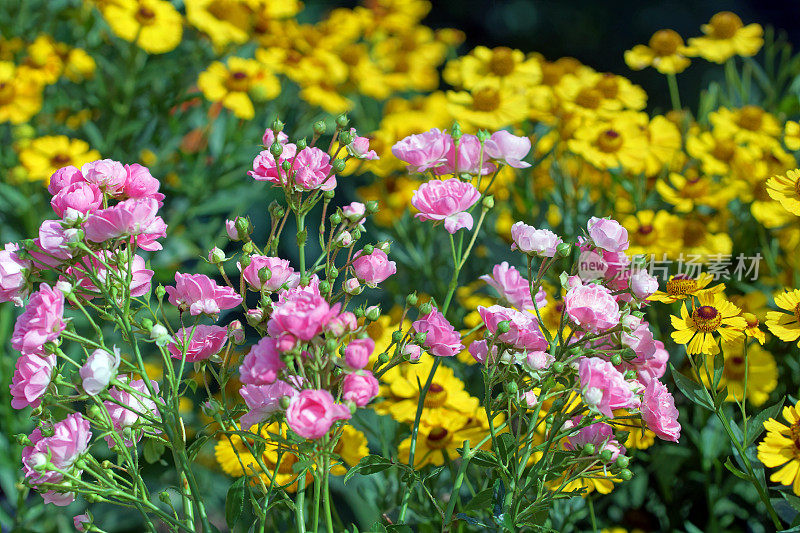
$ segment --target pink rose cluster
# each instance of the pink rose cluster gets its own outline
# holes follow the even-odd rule
[[[526,311],[542,310],[547,304],[547,298],[546,293],[542,287],[537,290],[535,302],[531,296],[531,286],[528,280],[522,276],[516,268],[505,261],[494,266],[491,275],[484,275],[479,278],[498,291],[498,295],[516,309]]]

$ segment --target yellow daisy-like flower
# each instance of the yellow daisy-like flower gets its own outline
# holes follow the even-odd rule
[[[528,114],[528,102],[525,93],[513,87],[507,88],[494,83],[486,82],[475,86],[468,92],[449,92],[447,109],[454,118],[468,128],[483,128],[491,130],[496,130],[506,126],[513,125],[525,120]]]
[[[719,294],[705,293],[698,296],[699,305],[695,306],[693,301],[691,311],[685,304],[681,306],[681,317],[671,316],[672,327],[676,330],[670,335],[676,343],[686,345],[688,355],[703,354],[713,355],[719,352],[719,348],[716,338],[715,333],[725,342],[729,342],[743,336],[743,331],[747,326],[745,319],[740,316],[741,310]]]
[[[208,35],[217,50],[221,50],[230,43],[241,44],[248,41],[251,11],[245,0],[184,0],[187,22],[202,32]]]
[[[159,54],[168,52],[176,48],[181,43],[183,18],[170,1],[160,0],[120,0],[106,3],[102,10],[102,14],[114,33],[121,38],[130,42],[134,42],[145,51],[152,54]]]
[[[770,197],[779,202],[786,210],[795,215],[800,216],[800,169],[789,170],[784,176],[775,176],[766,181],[766,185],[767,191]]]
[[[723,11],[715,14],[708,23],[701,26],[704,36],[692,38],[688,40],[689,49],[687,55],[701,57],[709,61],[721,64],[730,58],[737,55],[749,57],[755,55],[763,45],[763,28],[758,24],[753,23],[745,26],[740,17],[730,11]]]
[[[734,244],[729,234],[725,232],[714,232],[714,226],[717,221],[709,217],[702,217],[696,216],[683,218],[682,231],[677,237],[682,238],[684,247],[682,251],[688,257],[696,256],[701,262],[705,262],[710,256],[730,255]]]
[[[792,291],[787,291],[776,295],[774,299],[775,305],[781,309],[789,312],[773,311],[768,312],[765,323],[769,331],[783,341],[788,342],[792,342],[800,338],[800,288]],[[800,340],[797,345],[800,347]]]
[[[622,219],[622,225],[627,229],[630,243],[627,253],[631,255],[654,254],[661,256],[664,252],[671,255],[678,252],[682,246],[681,240],[675,237],[682,225],[681,218],[662,209],[657,212],[650,210],[641,210]]]
[[[40,111],[42,104],[42,86],[30,78],[24,78],[18,75],[17,70],[12,62],[0,61],[0,122],[10,122],[14,124],[20,124],[26,122],[33,116]]]
[[[229,57],[227,66],[220,62],[215,61],[204,71],[200,73],[198,80],[198,86],[208,100],[215,102],[221,102],[224,107],[232,111],[234,115],[242,119],[248,120],[254,118],[255,112],[251,95],[259,100],[269,100],[280,94],[281,88],[279,80],[256,60],[233,57]]]
[[[798,404],[793,406],[784,406],[782,414],[784,419],[789,425],[781,423],[772,418],[768,419],[764,424],[767,433],[764,439],[758,446],[758,458],[767,468],[775,468],[785,465],[778,471],[771,474],[770,480],[786,486],[792,486],[793,492],[800,497],[800,417],[797,410]]]
[[[85,50],[78,48],[74,48],[69,50],[65,60],[64,75],[73,82],[78,83],[86,79],[91,79],[94,75],[96,68],[96,62]]]
[[[778,369],[774,357],[755,342],[748,346],[746,357],[744,350],[746,339],[740,339],[735,341],[722,343],[722,351],[724,359],[723,373],[718,386],[720,390],[727,386],[726,402],[742,401],[745,393],[747,399],[756,406],[763,405],[768,399],[770,394],[777,386]],[[702,367],[700,378],[707,387],[711,385],[708,376],[713,376],[714,371],[713,358],[706,358],[705,363],[708,367],[708,375]],[[747,378],[747,388],[745,392],[745,374]]]
[[[624,57],[626,64],[633,70],[642,70],[647,67],[652,67],[662,74],[676,74],[681,72],[689,66],[691,61],[686,55],[688,51],[681,36],[676,31],[669,29],[662,29],[653,34],[648,45],[637,45],[625,52]]]
[[[759,319],[755,314],[747,312],[743,312],[742,317],[746,320],[747,326],[744,332],[746,336],[754,338],[759,344],[763,345],[766,339],[765,332],[759,328]]]
[[[800,123],[790,120],[785,122],[784,131],[784,144],[786,148],[792,151],[796,151],[800,150]]]
[[[435,410],[422,417],[417,438],[414,461],[414,467],[418,469],[426,465],[431,464],[438,466],[444,464],[445,454],[451,461],[459,456],[457,449],[462,447],[465,440],[469,440],[472,449],[487,435],[487,431],[482,424],[476,423],[471,419],[459,418],[444,410]],[[398,445],[398,461],[408,463],[410,456],[411,437],[410,436]],[[486,442],[481,448],[490,446],[490,442]]]
[[[561,488],[560,492],[581,492],[581,496],[585,496],[596,491],[600,494],[609,494],[614,488],[616,483],[622,480],[615,477],[604,468],[599,466],[586,471],[582,476],[577,479],[573,480],[562,487],[560,487],[562,480],[557,480],[552,486]]]
[[[720,208],[730,200],[729,190],[723,187],[705,174],[701,174],[694,169],[689,169],[684,175],[674,172],[670,173],[667,178],[658,180],[655,185],[656,190],[664,201],[672,205],[674,210],[679,213],[688,213],[693,211],[700,205]]]
[[[575,131],[574,138],[568,141],[568,148],[574,153],[579,155],[595,167],[602,170],[610,170],[620,168],[629,172],[638,173],[644,171],[644,160],[647,149],[648,138],[640,125],[641,114],[630,112],[619,112],[610,121],[595,121],[584,124]]]
[[[349,424],[342,427],[342,433],[333,451],[336,454],[342,458],[344,464],[338,463],[331,468],[331,474],[336,475],[344,475],[347,471],[346,465],[350,467],[356,466],[362,458],[369,454],[366,435]]]
[[[704,174],[711,176],[730,176],[731,174],[742,175],[751,171],[751,167],[760,156],[760,152],[756,145],[741,144],[734,139],[735,132],[730,125],[716,128],[712,131],[691,131],[686,140],[686,150],[689,155],[699,161]]]
[[[32,181],[43,180],[47,186],[50,177],[55,171],[63,167],[71,165],[79,168],[85,163],[100,159],[100,153],[90,148],[88,143],[79,139],[72,139],[62,135],[58,136],[47,136],[33,139],[30,144],[20,152],[19,157],[21,163],[28,173],[28,179]]]
[[[648,300],[666,303],[672,303],[690,297],[695,297],[708,292],[714,294],[722,292],[725,288],[725,284],[720,284],[710,287],[707,286],[712,282],[714,278],[711,274],[705,273],[700,273],[697,278],[692,278],[682,274],[672,276],[667,282],[665,292],[657,291],[648,298]]]
[[[682,167],[685,157],[681,151],[682,139],[680,131],[674,123],[663,116],[659,115],[652,118],[643,129],[646,133],[648,142],[645,158],[644,169],[647,176],[653,176],[660,174],[662,170]]]
[[[47,85],[55,83],[64,71],[64,63],[61,56],[59,55],[55,41],[49,36],[45,35],[39,35],[27,48],[27,54],[18,70],[20,77],[29,78],[42,85]]]
[[[467,55],[447,62],[442,76],[446,82],[455,87],[469,89],[483,82],[488,81],[503,85],[512,85],[525,88],[537,85],[542,80],[542,70],[539,62],[532,58],[526,58],[524,52],[506,47],[499,47],[492,49],[482,46],[478,46]]]
[[[709,114],[709,119],[714,129],[714,135],[724,139],[732,139],[735,143],[747,145],[751,144],[766,150],[770,150],[779,144],[778,139],[782,132],[781,125],[777,118],[760,107],[755,105],[748,105],[738,109],[721,108]]]

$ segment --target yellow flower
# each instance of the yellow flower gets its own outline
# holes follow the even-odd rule
[[[532,58],[526,58],[524,52],[506,47],[499,47],[492,49],[482,46],[477,46],[469,54],[447,62],[442,76],[446,82],[455,87],[469,89],[485,81],[495,82],[499,85],[512,85],[524,88],[535,86],[541,81],[542,73],[540,63]]]
[[[664,210],[656,212],[649,210],[642,210],[621,220],[628,232],[630,243],[627,253],[631,255],[647,255],[654,254],[658,257],[665,253],[674,254],[682,248],[682,242],[676,236],[682,226],[682,222],[679,217]]]
[[[785,176],[775,176],[766,181],[766,185],[767,191],[770,197],[779,202],[786,210],[795,215],[800,216],[800,169],[788,171]]]
[[[448,112],[466,128],[483,128],[491,130],[495,130],[522,122],[528,116],[528,102],[524,92],[512,87],[508,88],[495,83],[485,82],[475,86],[468,92],[448,92]]]
[[[187,22],[202,32],[208,35],[217,50],[221,50],[230,43],[241,44],[248,40],[251,11],[245,0],[184,0]]]
[[[724,11],[714,15],[708,23],[700,26],[705,36],[688,39],[689,50],[686,55],[701,57],[709,61],[721,64],[735,55],[746,56],[753,56],[763,47],[763,30],[761,26],[755,23],[745,26],[740,18],[732,12]]]
[[[648,298],[648,300],[666,303],[672,303],[690,297],[695,297],[707,292],[712,294],[721,292],[725,289],[725,284],[719,284],[712,287],[707,286],[715,279],[711,274],[705,273],[700,273],[697,278],[692,278],[682,274],[672,276],[666,284],[666,292],[657,291]]]
[[[556,89],[556,94],[560,99],[564,112],[569,115],[574,114],[583,117],[594,118],[598,117],[607,118],[624,109],[638,111],[645,108],[647,100],[647,95],[641,87],[632,83],[626,78],[608,73],[604,74],[596,72],[588,68],[578,69],[575,74],[565,75]]]
[[[28,172],[30,181],[44,180],[47,185],[51,175],[60,168],[71,165],[79,168],[84,164],[99,159],[101,155],[95,150],[91,149],[85,141],[78,139],[71,139],[62,135],[57,136],[47,136],[33,139],[29,145],[19,153],[20,162]]]
[[[655,176],[665,169],[675,168],[683,165],[684,156],[681,150],[682,144],[682,139],[680,131],[674,123],[663,116],[659,115],[654,117],[644,126],[640,126],[645,132],[648,140],[644,166],[644,170],[647,176]]]
[[[793,290],[784,292],[776,295],[774,299],[776,306],[789,313],[778,311],[771,311],[767,313],[767,317],[765,323],[770,332],[777,336],[781,340],[787,342],[791,342],[800,338],[800,290]],[[800,340],[797,345],[800,347]]]
[[[46,85],[54,83],[58,80],[64,69],[64,64],[57,50],[56,45],[52,38],[46,35],[39,35],[27,48],[27,54],[23,62],[18,69],[19,75],[24,78],[29,78],[42,85]]]
[[[102,11],[103,16],[115,34],[126,41],[134,42],[145,51],[152,54],[159,54],[168,52],[176,48],[181,43],[183,18],[170,2],[165,0],[119,0],[105,5]]]
[[[568,148],[574,153],[579,155],[598,169],[609,170],[620,168],[632,173],[638,173],[644,171],[644,159],[647,149],[647,137],[640,126],[643,117],[639,113],[627,112],[616,113],[609,121],[600,121],[588,122],[581,126],[575,133],[574,138],[568,141]]]
[[[13,63],[5,61],[0,61],[0,122],[10,122],[14,124],[20,124],[26,122],[40,110],[42,105],[42,86],[32,79],[19,76]]]
[[[361,459],[369,454],[366,436],[349,424],[342,427],[342,432],[336,445],[333,452],[341,457],[344,463],[334,465],[331,469],[331,474],[336,475],[344,475],[347,470],[345,464],[352,467],[358,464]]]
[[[791,120],[785,122],[784,131],[784,143],[787,149],[794,151],[800,150],[800,123]]]
[[[771,149],[778,145],[778,138],[783,131],[777,118],[760,107],[755,105],[748,105],[738,109],[721,108],[709,114],[709,120],[713,126],[715,136],[722,138],[731,138],[737,143],[754,145],[763,149]]]
[[[473,449],[488,433],[481,424],[477,424],[461,417],[456,417],[446,411],[435,410],[422,417],[417,438],[414,461],[414,467],[418,469],[428,464],[443,465],[445,454],[451,461],[459,456],[457,449],[462,447],[465,440],[469,440]],[[409,463],[411,438],[410,436],[398,445],[398,461],[405,463]],[[485,447],[491,443],[487,442],[481,447]]]
[[[670,335],[676,343],[686,345],[688,354],[693,355],[702,353],[713,355],[720,351],[714,333],[718,334],[722,340],[728,342],[743,336],[743,331],[747,326],[745,319],[740,316],[741,310],[719,294],[703,293],[698,296],[699,305],[695,306],[693,301],[691,313],[685,304],[681,306],[681,317],[670,316],[674,332]]]
[[[725,255],[731,254],[733,243],[730,236],[725,232],[714,233],[714,220],[707,217],[692,216],[683,218],[682,231],[677,237],[683,239],[683,248],[682,253],[687,257],[697,257],[699,262],[706,262],[710,256]]]
[[[764,439],[758,446],[758,458],[767,468],[775,468],[784,465],[780,470],[771,474],[770,480],[787,486],[792,486],[793,492],[800,497],[800,417],[797,411],[797,403],[793,406],[784,406],[782,414],[789,426],[779,422],[772,418],[763,423],[767,433]]]
[[[226,108],[232,111],[234,115],[242,119],[248,120],[254,118],[255,112],[251,95],[259,100],[268,100],[277,96],[281,90],[280,83],[275,75],[269,72],[257,60],[229,57],[227,66],[221,62],[215,61],[204,71],[200,73],[198,80],[198,86],[208,100],[215,102],[219,101]]]
[[[647,67],[652,67],[662,74],[676,74],[681,72],[689,66],[690,60],[686,57],[687,51],[682,38],[678,33],[670,29],[662,29],[653,34],[648,45],[637,45],[632,49],[625,52],[624,57],[626,64],[633,70],[641,70]]]
[[[722,128],[715,128],[713,132],[705,131],[693,131],[689,133],[686,142],[686,151],[692,157],[700,161],[702,172],[710,176],[718,176],[743,175],[751,171],[752,165],[761,156],[756,146],[742,145],[734,139],[735,132],[732,128],[723,126]]]
[[[67,78],[76,83],[86,79],[91,79],[94,75],[96,68],[96,62],[85,50],[78,48],[72,48],[68,53],[65,63],[64,74]]]
[[[760,406],[766,402],[770,394],[777,386],[778,371],[774,357],[757,343],[748,346],[746,358],[744,348],[747,339],[740,339],[735,341],[722,343],[722,350],[724,361],[723,372],[718,387],[719,391],[727,386],[726,401],[731,402],[737,401],[741,402],[746,391],[747,399],[756,406]],[[700,378],[706,386],[710,386],[709,376],[713,377],[714,371],[713,358],[705,358],[705,364],[708,368],[708,375],[701,366],[700,371]],[[745,392],[745,375],[747,387]]]
[[[722,207],[730,199],[728,191],[705,174],[701,174],[694,169],[689,169],[684,175],[674,172],[670,173],[667,179],[659,179],[654,187],[664,201],[672,205],[675,211],[679,213],[688,213],[694,211],[700,204],[716,208]]]

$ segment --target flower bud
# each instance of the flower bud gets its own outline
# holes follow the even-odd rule
[[[484,197],[482,201],[482,207],[487,210],[493,208],[495,203],[494,200],[493,196],[489,195],[489,196]]]
[[[419,306],[419,310],[420,314],[425,315],[429,315],[432,311],[432,306],[430,302],[426,302]]]
[[[326,132],[326,125],[324,121],[318,121],[313,124],[313,130],[314,134],[320,136],[325,134]]]
[[[613,452],[609,449],[605,448],[607,449],[603,449],[600,453],[600,457],[603,461],[607,463],[611,461],[613,456]]]
[[[500,321],[497,325],[497,332],[501,334],[506,333],[510,331],[510,321],[506,320],[502,321]]]
[[[272,273],[270,269],[266,266],[258,270],[258,277],[259,281],[263,284],[270,280],[272,276]]]
[[[159,346],[165,346],[171,342],[172,340],[166,327],[160,324],[155,324],[150,331],[150,339],[154,341]]]
[[[510,396],[515,396],[518,392],[518,386],[516,382],[512,381],[507,383],[506,383],[504,388],[506,393]]]
[[[454,122],[450,132],[451,138],[457,143],[460,139],[462,135],[462,131],[460,126],[458,122]]]
[[[363,248],[361,252],[361,256],[370,255],[372,254],[374,250],[374,246],[370,244],[366,244]]]
[[[319,284],[319,290],[321,294],[326,294],[330,292],[330,283],[326,280],[321,280]]]
[[[591,443],[587,443],[582,447],[582,452],[584,455],[591,456],[595,454],[596,448],[595,450],[595,445]]]
[[[276,201],[272,201],[269,206],[268,209],[273,219],[279,219],[283,217],[285,213],[285,209],[280,203]]]
[[[379,306],[372,306],[367,309],[365,315],[368,320],[372,321],[376,321],[379,319],[381,310]]]
[[[230,240],[235,241],[240,240],[235,224],[235,220],[226,219],[225,224],[226,232]]]
[[[343,145],[348,145],[352,143],[354,139],[353,135],[350,132],[345,130],[346,131],[342,131],[339,135],[339,143]]]
[[[224,252],[219,247],[215,247],[208,253],[208,261],[213,264],[218,264],[223,263],[227,259]]]
[[[327,273],[330,278],[334,280],[338,277],[339,272],[337,268],[335,266],[331,266],[328,271]]]
[[[559,374],[563,372],[564,370],[564,363],[560,361],[557,361],[553,363],[552,368],[555,372]]]
[[[397,343],[401,341],[404,336],[403,332],[399,330],[396,330],[392,332],[391,338],[392,342]]]
[[[307,142],[306,138],[301,138],[295,142],[296,148],[298,152],[306,148],[307,148]]]
[[[323,197],[328,200],[332,200],[335,196],[335,191],[333,190],[327,190],[323,192]]]
[[[252,231],[252,227],[249,220],[244,217],[238,217],[235,221],[235,226],[239,239],[243,239],[247,237]]]
[[[342,216],[337,212],[330,215],[329,219],[333,225],[338,225],[342,220]]]
[[[258,325],[263,321],[264,317],[264,312],[260,307],[255,309],[249,309],[246,314],[246,319],[249,324],[254,327]]]
[[[368,214],[372,214],[376,213],[379,209],[379,202],[373,200],[371,201],[366,202],[366,210]]]
[[[342,247],[346,247],[350,246],[353,242],[353,238],[351,232],[344,231],[338,235],[336,241],[336,245]]]
[[[62,292],[65,296],[69,296],[72,292],[73,288],[72,284],[64,280],[60,280],[55,284],[55,288]]]
[[[411,307],[416,306],[418,301],[418,297],[416,293],[411,293],[413,294],[409,294],[406,298],[406,304]]]
[[[284,123],[278,118],[276,118],[273,122],[271,128],[275,134],[282,132],[284,127]]]
[[[615,462],[616,466],[623,469],[628,467],[630,461],[629,457],[628,457],[624,455],[618,455],[618,456]]]
[[[342,129],[346,128],[349,124],[349,120],[348,116],[344,113],[338,115],[335,120],[337,128]]]
[[[378,358],[378,360],[381,364],[385,364],[389,361],[390,357],[388,353],[381,353]]]
[[[23,446],[32,446],[33,444],[28,435],[24,434],[25,433],[20,433],[15,436],[15,439],[18,445]]]
[[[355,317],[357,318],[361,318],[364,317],[364,309],[361,307],[357,307],[353,312]]]
[[[559,257],[567,257],[571,252],[573,244],[571,243],[562,242],[556,246],[556,252]]]
[[[303,287],[307,287],[310,283],[310,278],[307,274],[303,274],[300,278],[300,286]]]
[[[282,144],[276,140],[270,147],[270,153],[276,158],[278,158],[282,153],[284,148]]]
[[[477,132],[476,136],[481,144],[485,143],[485,142],[491,138],[491,134],[486,130],[481,129]]]
[[[291,397],[287,396],[283,396],[280,400],[280,406],[283,410],[288,409],[289,406],[291,402]]]
[[[622,358],[620,354],[616,353],[611,356],[610,360],[613,365],[617,366],[621,364],[622,362]]]
[[[331,164],[332,170],[336,173],[340,173],[345,170],[346,165],[346,161],[342,159],[335,159]]]
[[[291,171],[292,169],[292,161],[288,160],[286,160],[281,163],[281,167],[283,171],[287,173]]]
[[[619,473],[619,477],[623,480],[628,482],[631,478],[632,480],[633,475],[632,471],[626,468],[622,469]]]
[[[427,338],[427,332],[417,332],[414,336],[414,343],[420,345],[424,345],[425,342]]]

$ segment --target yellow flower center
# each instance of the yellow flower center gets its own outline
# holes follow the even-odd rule
[[[513,51],[507,47],[499,47],[493,50],[491,58],[489,62],[489,69],[491,73],[499,77],[507,76],[513,72],[515,68],[515,63],[513,57]]]
[[[608,153],[616,152],[622,147],[623,139],[621,135],[616,130],[610,129],[603,132],[598,136],[597,143],[598,148],[602,151]]]
[[[492,88],[483,88],[476,92],[473,97],[473,107],[476,111],[489,112],[493,111],[499,108],[500,104],[500,95],[498,91]]]
[[[790,436],[794,444],[796,453],[800,451],[800,419],[798,421],[790,425]]]
[[[593,88],[583,88],[577,95],[575,99],[576,104],[584,108],[591,109],[595,109],[599,108],[603,98],[603,94],[599,89]]]
[[[728,39],[734,36],[739,29],[743,27],[743,23],[737,15],[728,11],[715,14],[710,20],[709,25],[712,31],[712,36],[717,39]]]
[[[350,66],[354,66],[358,64],[359,60],[361,59],[361,55],[357,46],[353,45],[345,48],[340,52],[340,56],[343,62]]]
[[[250,82],[248,75],[244,72],[240,71],[231,72],[226,82],[226,86],[229,91],[236,92],[247,92],[249,88]]]
[[[636,240],[637,244],[642,245],[650,244],[657,239],[657,234],[654,230],[653,225],[649,224],[642,224],[636,232]]]
[[[742,381],[745,374],[745,362],[744,357],[738,355],[728,358],[725,362],[723,372],[728,381]]]
[[[764,112],[761,108],[753,105],[749,105],[744,107],[740,110],[740,114],[738,122],[738,125],[744,129],[752,131],[756,131],[760,130],[763,122]]]
[[[796,180],[798,181],[795,181],[794,190],[795,188],[795,193],[799,198],[800,196],[800,179]]]
[[[747,325],[747,328],[752,328],[757,327],[759,323],[758,319],[754,314],[750,313],[743,313],[742,316],[745,320]]]
[[[681,37],[676,31],[669,29],[662,29],[653,34],[649,42],[649,47],[654,51],[656,55],[661,57],[674,55],[678,48],[683,45],[683,41]]]
[[[619,83],[617,78],[612,74],[605,74],[598,82],[595,87],[606,99],[612,99],[616,98],[619,92]]]
[[[698,246],[705,242],[707,234],[706,227],[701,221],[688,221],[684,227],[683,238],[685,246],[690,247]]]
[[[15,97],[15,89],[13,83],[7,82],[0,82],[0,105],[4,105],[9,103],[13,101]]]
[[[800,303],[795,306],[794,311],[795,320],[799,323],[800,323]]]
[[[447,429],[440,427],[436,427],[429,432],[426,441],[427,446],[432,449],[441,449],[446,448],[449,443],[451,442],[453,437]]]
[[[666,292],[672,296],[684,295],[689,294],[697,289],[697,284],[696,280],[688,278],[683,275],[676,275],[666,283]]]
[[[425,398],[424,405],[427,408],[437,408],[443,406],[447,400],[447,392],[442,386],[437,383],[432,383]]]
[[[722,315],[717,309],[712,306],[705,305],[695,309],[692,313],[692,319],[697,330],[705,332],[713,332],[721,325],[722,319]]]
[[[736,151],[737,145],[732,139],[716,139],[714,147],[711,154],[714,158],[720,161],[727,162],[732,159]]]
[[[57,153],[50,158],[50,163],[52,167],[60,168],[66,166],[71,162],[71,158],[69,155],[61,153]]]
[[[563,69],[560,65],[553,63],[544,63],[542,66],[542,84],[551,87],[557,85],[565,73]]]
[[[142,6],[137,10],[135,14],[135,18],[140,25],[144,26],[153,24],[155,21],[155,12],[148,7]]]

